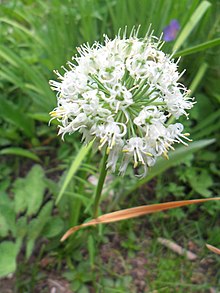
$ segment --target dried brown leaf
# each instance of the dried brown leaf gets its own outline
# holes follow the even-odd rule
[[[86,223],[70,228],[63,236],[60,241],[62,241],[66,240],[69,236],[78,230],[84,227],[93,226],[99,224],[115,222],[119,221],[133,218],[141,216],[148,214],[154,213],[167,210],[184,206],[194,204],[201,203],[214,200],[220,200],[220,196],[215,198],[199,199],[192,200],[188,200],[169,202],[165,203],[149,205],[141,206],[127,209],[121,210],[103,215]]]
[[[215,253],[220,255],[220,249],[217,248],[209,244],[206,244],[206,247],[211,251]]]
[[[185,249],[176,243],[170,240],[158,237],[160,238],[156,239],[158,240],[158,242],[170,249],[176,253],[180,255],[184,256],[188,259],[194,261],[192,260],[196,260],[197,256],[197,255],[188,250]]]

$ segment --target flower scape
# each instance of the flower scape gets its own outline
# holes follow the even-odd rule
[[[103,44],[96,42],[91,46],[85,44],[78,48],[78,55],[74,56],[72,62],[68,62],[68,69],[64,68],[65,72],[63,76],[56,70],[59,81],[50,81],[51,88],[57,92],[58,106],[50,114],[53,119],[57,118],[60,123],[59,132],[63,139],[65,134],[71,134],[78,130],[82,135],[82,140],[87,144],[94,139],[98,145],[98,149],[105,149],[108,155],[107,167],[113,171],[118,170],[120,174],[124,174],[129,163],[133,163],[134,167],[143,166],[142,176],[146,175],[149,167],[154,165],[158,157],[162,155],[166,157],[169,149],[173,149],[173,143],[182,143],[187,146],[186,141],[190,141],[187,133],[183,133],[184,126],[180,123],[170,124],[168,120],[171,115],[177,119],[183,115],[188,116],[187,111],[195,104],[189,96],[189,91],[178,81],[182,75],[178,71],[178,63],[173,60],[172,55],[166,55],[161,49],[163,42],[149,32],[142,38],[138,38],[138,30],[133,29],[128,38],[126,31],[121,36],[120,32],[112,41],[105,35]]]

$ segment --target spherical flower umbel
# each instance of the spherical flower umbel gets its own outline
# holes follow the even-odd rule
[[[168,150],[173,148],[174,142],[186,144],[188,134],[183,132],[183,125],[179,123],[171,124],[167,122],[171,115],[177,119],[182,115],[188,116],[186,111],[192,107],[194,103],[189,96],[189,91],[179,81],[181,74],[177,71],[178,67],[172,57],[161,51],[162,44],[160,40],[148,33],[144,38],[138,38],[138,30],[133,30],[128,38],[125,33],[120,37],[120,33],[112,40],[105,36],[104,45],[97,42],[90,46],[86,43],[77,49],[79,54],[72,58],[73,62],[68,62],[68,69],[64,68],[65,72],[63,76],[56,71],[59,81],[50,81],[53,90],[57,91],[58,106],[50,114],[53,119],[57,118],[60,123],[59,132],[62,136],[78,131],[82,134],[83,141],[87,143],[95,139],[98,143],[100,150],[106,148],[108,155],[107,167],[113,171],[118,169],[120,173],[124,174],[129,163],[133,162],[135,168],[141,165],[144,170],[142,176],[146,175],[148,168],[155,164],[157,157],[163,155],[167,157]]]

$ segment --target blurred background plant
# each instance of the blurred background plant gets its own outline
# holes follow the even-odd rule
[[[187,72],[184,77],[184,84],[191,89],[192,95],[196,97],[197,103],[191,112],[187,127],[194,141],[188,148],[181,147],[171,154],[169,161],[160,160],[145,179],[138,180],[133,176],[131,168],[125,178],[120,178],[113,174],[108,177],[102,199],[104,212],[138,205],[173,200],[215,196],[219,194],[219,144],[220,112],[219,108],[220,96],[219,72],[220,64],[220,18],[219,1],[215,0],[204,1],[194,0],[157,0],[83,0],[45,1],[20,0],[6,1],[0,2],[0,86],[1,90],[0,99],[0,158],[1,162],[0,183],[0,277],[4,277],[11,273],[15,273],[13,280],[14,292],[44,292],[41,286],[49,271],[65,277],[74,292],[103,292],[126,292],[129,281],[140,279],[135,274],[134,260],[145,257],[153,273],[145,273],[139,283],[134,283],[131,292],[146,292],[143,290],[163,289],[165,293],[178,289],[181,293],[187,287],[188,292],[202,292],[211,288],[220,286],[215,270],[220,263],[219,259],[212,257],[210,277],[205,271],[201,280],[192,281],[192,277],[199,263],[190,264],[181,257],[174,257],[170,252],[166,253],[156,241],[158,236],[174,239],[187,247],[189,240],[194,243],[200,258],[209,253],[203,247],[205,242],[218,246],[220,242],[220,232],[218,215],[219,203],[209,203],[200,207],[196,206],[153,215],[145,219],[128,221],[118,224],[85,231],[80,231],[64,244],[60,244],[59,239],[66,229],[92,217],[92,195],[97,180],[99,156],[90,149],[82,148],[78,134],[66,137],[64,144],[56,134],[56,121],[48,128],[49,112],[56,105],[56,98],[47,81],[54,78],[53,69],[58,69],[76,53],[76,47],[85,42],[92,42],[103,39],[103,32],[113,38],[119,29],[127,26],[129,31],[135,25],[141,24],[140,35],[144,35],[151,22],[156,35],[159,36],[172,19],[178,20],[180,28],[175,39],[164,44],[163,50],[167,53],[174,52],[175,57],[181,56],[180,71],[186,68]],[[181,262],[184,267],[174,275],[170,273]],[[137,265],[146,271],[146,263]],[[28,266],[30,262],[34,264],[31,273]],[[186,285],[195,282],[190,288]]]

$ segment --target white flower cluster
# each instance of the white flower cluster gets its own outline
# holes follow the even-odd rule
[[[57,72],[59,81],[50,81],[53,90],[57,91],[58,106],[50,113],[53,119],[57,118],[60,123],[59,132],[63,138],[65,134],[79,131],[86,143],[94,139],[99,142],[99,149],[106,147],[108,155],[107,167],[114,171],[119,167],[119,172],[124,175],[129,162],[133,162],[135,167],[142,165],[144,169],[143,176],[145,176],[148,168],[154,165],[157,158],[162,155],[167,156],[168,149],[173,149],[172,145],[176,142],[186,144],[188,134],[183,134],[183,125],[179,123],[172,124],[166,123],[171,115],[178,119],[183,114],[187,115],[186,111],[192,107],[193,103],[189,98],[187,89],[179,82],[180,76],[177,69],[177,65],[172,58],[161,51],[162,43],[156,37],[148,34],[143,38],[138,38],[138,31],[133,30],[128,38],[125,32],[121,38],[120,34],[111,41],[106,35],[104,45],[96,42],[91,48],[88,44],[78,47],[78,56],[73,57],[73,62],[68,62],[69,70],[64,68],[65,72],[64,76]]]

